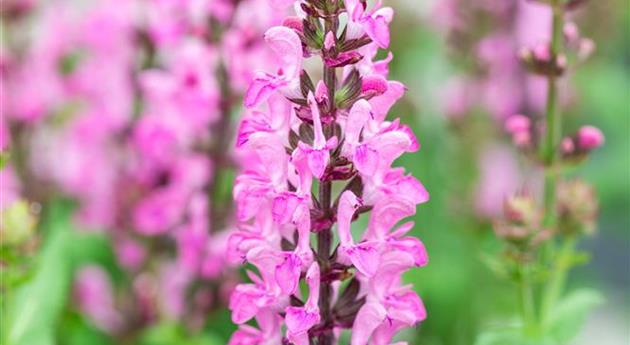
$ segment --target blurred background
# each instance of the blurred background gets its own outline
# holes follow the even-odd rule
[[[208,33],[220,33],[225,39],[204,38],[216,47],[204,52],[192,44],[169,41],[168,19],[177,9],[166,6],[146,17],[143,29],[126,42],[130,12],[139,11],[122,1],[111,13],[102,10],[92,25],[106,34],[93,38],[103,50],[87,58],[65,53],[71,35],[86,28],[49,9],[55,3],[62,7],[91,7],[90,1],[39,1],[1,0],[2,21],[2,169],[1,181],[2,237],[1,280],[2,342],[13,345],[74,344],[225,344],[234,329],[225,306],[225,295],[239,274],[225,267],[220,252],[231,224],[219,215],[230,214],[231,160],[220,153],[233,145],[233,137],[216,138],[234,132],[248,71],[258,67],[265,52],[257,47],[264,28],[281,21],[281,14],[261,13],[261,1],[242,1],[235,9],[226,1],[214,1]],[[526,74],[515,55],[519,48],[549,40],[550,14],[545,7],[527,0],[386,0],[397,11],[392,27],[390,79],[403,81],[409,91],[392,112],[415,129],[423,149],[396,162],[420,178],[431,193],[431,201],[418,209],[415,233],[429,250],[430,264],[405,276],[422,297],[430,314],[425,322],[401,336],[412,345],[468,345],[489,329],[514,319],[517,299],[511,282],[496,275],[487,262],[503,250],[492,229],[492,220],[501,213],[504,197],[524,187],[539,195],[542,174],[517,153],[503,129],[505,118],[518,112],[541,117],[544,113],[546,82]],[[571,272],[568,289],[589,288],[601,291],[606,301],[594,309],[571,344],[617,345],[630,343],[630,6],[623,0],[588,1],[570,15],[582,35],[596,42],[592,55],[562,80],[561,104],[566,134],[587,123],[603,129],[607,143],[570,175],[580,176],[595,185],[601,206],[597,231],[578,245],[591,259]],[[168,156],[170,142],[147,119],[173,104],[144,105],[132,96],[142,91],[145,103],[168,92],[169,82],[162,76],[136,77],[141,85],[121,83],[118,76],[133,70],[166,71],[177,77],[182,64],[195,71],[195,83],[209,86],[183,105],[194,112],[195,106],[212,107],[223,117],[203,118],[186,128],[178,127],[178,135],[196,139],[183,145],[187,152],[183,160]],[[42,66],[52,53],[61,56],[52,70],[72,76],[73,100],[59,105],[50,66]],[[166,236],[143,212],[168,223],[173,218],[183,219],[178,236]],[[186,57],[171,53],[175,50],[205,56],[212,73],[204,76]],[[163,210],[184,202],[191,205],[174,217]],[[211,160],[212,172],[200,168],[199,154]],[[136,45],[145,45],[139,58],[129,56]],[[169,194],[173,185],[186,190],[185,196]],[[76,40],[84,50],[94,42],[84,37]],[[85,107],[76,103],[91,97],[100,100]],[[210,199],[197,198],[197,190],[210,191]],[[184,273],[191,261],[196,268],[195,276]],[[196,227],[209,228],[210,235],[200,237]],[[111,115],[120,112],[132,113],[131,120]],[[195,128],[210,128],[211,137],[196,132]],[[199,181],[198,185],[182,187],[179,181]],[[147,169],[162,171],[158,176],[146,173]],[[188,250],[192,243],[203,243],[195,250]],[[123,215],[108,223],[112,214]],[[131,178],[134,185],[119,184]],[[203,223],[210,213],[211,224]]]

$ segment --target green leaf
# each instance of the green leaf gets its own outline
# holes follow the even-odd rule
[[[57,335],[58,339],[63,339],[63,345],[113,345],[114,343],[110,336],[97,328],[93,325],[82,315],[74,311],[67,311],[60,325],[59,330]]]
[[[566,344],[578,334],[585,321],[590,310],[600,305],[604,302],[604,298],[598,291],[591,289],[580,289],[570,293],[559,302],[551,313],[549,324],[549,332],[553,338],[557,340],[560,344]]]
[[[75,270],[81,265],[90,262],[110,263],[114,261],[112,250],[105,236],[98,234],[77,232],[71,225],[72,207],[64,203],[55,202],[50,205],[43,220],[41,230],[45,234],[43,247],[37,258],[32,273],[32,279],[14,291],[10,291],[6,309],[2,318],[2,344],[13,345],[41,345],[54,344],[57,328],[69,295]]]
[[[523,334],[521,329],[511,328],[506,329],[496,330],[491,330],[481,333],[477,338],[475,345],[560,345],[550,338],[538,339],[528,338]]]
[[[14,298],[9,303],[6,316],[8,329],[5,333],[8,345],[25,345],[54,344],[54,325],[62,311],[67,299],[70,282],[70,273],[65,257],[67,238],[66,233],[56,233],[51,235],[39,259],[37,270],[32,280],[15,292]]]
[[[226,343],[222,339],[215,335],[207,332],[191,335],[187,334],[184,328],[179,324],[173,321],[165,321],[147,329],[142,336],[140,343],[143,345],[221,345]]]

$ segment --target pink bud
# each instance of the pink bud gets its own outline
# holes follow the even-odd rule
[[[505,128],[508,133],[513,134],[524,132],[528,132],[531,126],[531,122],[529,118],[524,115],[518,114],[509,117],[505,123]]]
[[[528,132],[518,132],[513,135],[513,140],[514,144],[518,147],[528,147],[531,142],[531,134]]]
[[[573,141],[571,138],[567,137],[566,137],[562,140],[561,145],[561,150],[563,154],[571,154],[575,150],[575,146]]]
[[[562,55],[558,55],[556,59],[556,64],[559,68],[564,69],[566,68],[568,63],[565,55],[561,54]]]
[[[537,60],[545,61],[549,61],[551,58],[551,53],[550,48],[548,43],[541,43],[537,45],[533,48],[533,52],[534,56]]]
[[[588,58],[594,52],[596,47],[594,41],[590,39],[586,38],[579,41],[578,54],[579,59],[584,60]]]
[[[574,22],[567,22],[564,27],[563,29],[563,33],[567,41],[572,42],[578,39],[579,39],[579,30],[577,26]]]
[[[325,39],[324,43],[324,47],[326,50],[330,50],[331,48],[335,46],[335,37],[332,31],[329,31],[326,36]]]
[[[604,136],[602,132],[598,128],[591,126],[584,126],[579,129],[577,136],[577,141],[579,149],[587,150],[591,150],[600,147],[604,142]]]
[[[383,77],[379,75],[367,75],[362,80],[362,94],[368,98],[379,96],[383,94],[387,91],[388,87],[387,80]]]
[[[526,47],[521,47],[518,52],[518,54],[517,54],[520,59],[524,61],[528,61],[531,60],[532,56],[532,51],[530,48]]]
[[[303,26],[302,19],[298,17],[294,16],[292,16],[284,19],[282,26],[287,27],[299,32],[303,32]]]

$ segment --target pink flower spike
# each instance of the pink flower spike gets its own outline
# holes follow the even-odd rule
[[[579,129],[577,136],[577,143],[579,148],[583,150],[592,150],[599,147],[603,145],[605,139],[603,133],[597,128],[593,126],[584,126]]]

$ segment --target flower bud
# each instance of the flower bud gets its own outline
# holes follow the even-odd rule
[[[559,222],[559,228],[560,232],[567,234],[577,233],[581,232],[586,234],[590,234],[594,233],[596,226],[596,221],[599,207],[596,194],[593,187],[587,183],[581,180],[563,181],[558,187],[558,192],[557,207]]]
[[[513,245],[510,250],[517,250],[516,257],[525,260],[530,256],[531,250],[535,248],[542,242],[550,237],[552,232],[542,229],[542,217],[543,213],[537,206],[533,197],[526,193],[521,192],[505,200],[504,205],[504,219],[495,222],[494,227],[495,234],[500,238]]]
[[[575,146],[573,140],[569,137],[565,137],[561,142],[561,151],[563,156],[568,156],[574,153],[575,149]]]
[[[592,55],[596,48],[595,44],[593,40],[588,38],[584,38],[579,41],[579,44],[577,50],[578,50],[577,54],[579,59],[583,61],[587,59]]]
[[[31,213],[29,203],[23,200],[19,200],[1,211],[2,222],[0,225],[0,237],[3,245],[19,245],[24,243],[32,236],[36,223],[35,216]]]
[[[518,54],[519,58],[529,71],[536,74],[547,76],[561,76],[564,72],[567,66],[567,58],[562,53],[555,56],[552,52],[548,43],[542,43],[530,48],[521,48]]]
[[[303,26],[302,19],[296,16],[291,16],[293,17],[286,17],[281,25],[292,29],[298,32],[302,33],[303,31]]]
[[[577,143],[578,147],[582,150],[589,151],[597,148],[603,145],[604,141],[604,136],[602,132],[598,128],[591,126],[584,126],[579,129],[577,136]]]
[[[367,99],[370,99],[374,97],[379,96],[383,94],[387,91],[388,87],[387,80],[383,77],[379,75],[370,75],[363,78],[362,81],[361,92],[361,96]]]
[[[512,223],[523,225],[532,226],[538,225],[540,221],[541,216],[534,199],[528,193],[522,192],[506,199],[504,203],[504,211],[506,220]]]
[[[505,123],[505,127],[506,131],[512,135],[513,142],[516,146],[521,148],[529,146],[531,143],[531,120],[524,115],[514,115],[508,118]]]
[[[574,22],[568,22],[564,24],[563,32],[564,36],[567,42],[574,42],[579,39],[580,35],[579,34],[579,30],[577,26]]]
[[[332,49],[335,45],[336,40],[335,36],[332,31],[330,31],[326,34],[324,42],[324,47],[327,51],[328,50]]]

